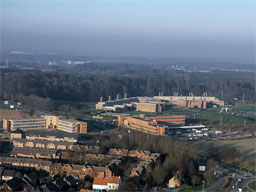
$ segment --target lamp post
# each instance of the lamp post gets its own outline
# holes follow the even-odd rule
[[[202,192],[204,192],[204,185],[205,181],[203,179],[202,183],[203,181]]]

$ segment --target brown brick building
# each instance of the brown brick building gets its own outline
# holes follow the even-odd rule
[[[150,116],[140,115],[139,117],[137,116],[119,116],[118,119],[118,125],[119,127],[123,126],[140,131],[151,134],[156,135],[164,135],[165,133],[165,129],[169,127],[167,126],[178,125],[185,125],[185,116],[183,115],[169,115],[163,116],[165,115],[159,116]]]

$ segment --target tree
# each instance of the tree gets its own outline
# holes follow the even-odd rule
[[[191,179],[191,181],[193,185],[194,188],[195,186],[200,184],[201,180],[201,177],[197,176],[198,175],[193,175]]]
[[[191,160],[189,164],[189,175],[191,175],[191,176],[196,174],[197,171],[195,165],[193,161]]]

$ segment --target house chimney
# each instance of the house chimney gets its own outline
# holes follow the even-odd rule
[[[119,94],[117,94],[116,99],[119,100]]]
[[[127,98],[127,93],[124,93],[124,98]]]
[[[104,101],[103,100],[103,97],[100,97],[100,102]]]
[[[108,100],[111,101],[111,96],[110,97],[109,95]]]

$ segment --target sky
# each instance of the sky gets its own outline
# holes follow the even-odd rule
[[[255,42],[256,0],[0,0],[1,12],[0,14],[1,18],[1,50],[21,50],[39,52],[48,52],[67,53],[100,56],[125,56],[204,59],[229,62],[244,63],[255,63]]]

